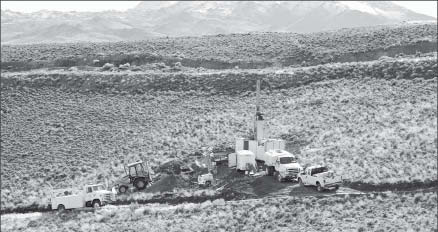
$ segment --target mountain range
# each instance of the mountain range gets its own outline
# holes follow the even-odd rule
[[[413,21],[436,21],[436,18],[417,13],[388,1],[370,1],[366,2],[352,1],[191,1],[145,1],[140,3],[135,7],[126,11],[78,12],[72,12],[40,11],[32,13],[23,13],[6,10],[1,10],[1,44],[10,44],[69,42],[103,42],[140,40],[160,36],[196,36],[216,34],[243,33],[259,31],[308,33],[342,28],[392,24]]]

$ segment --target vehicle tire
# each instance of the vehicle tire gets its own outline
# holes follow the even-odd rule
[[[301,178],[298,178],[298,181],[299,185],[303,187],[304,185],[304,184]]]
[[[119,193],[122,193],[123,194],[127,192],[128,188],[127,186],[123,185],[121,185],[118,189]]]
[[[146,188],[147,184],[145,180],[146,179],[140,178],[138,179],[136,179],[133,184],[136,188],[138,190],[142,190]]]
[[[205,187],[210,187],[211,185],[211,181],[206,181],[205,183]]]
[[[98,208],[102,205],[101,204],[100,200],[93,200],[92,207],[94,208]]]
[[[63,204],[59,204],[61,205],[58,205],[57,210],[61,212],[65,210],[65,206]]]
[[[318,192],[322,192],[323,190],[323,189],[318,181],[316,184],[316,188]]]

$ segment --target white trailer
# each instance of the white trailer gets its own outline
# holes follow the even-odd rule
[[[255,158],[255,154],[252,152],[248,150],[241,150],[234,153],[229,154],[228,161],[229,167],[234,167],[239,171],[256,171],[257,164]]]
[[[113,192],[106,190],[104,186],[100,184],[94,184],[92,185],[86,185],[81,189],[68,188],[52,190],[51,192],[50,205],[53,210],[59,210],[79,208],[88,207],[99,207],[109,203],[115,200],[115,195]]]

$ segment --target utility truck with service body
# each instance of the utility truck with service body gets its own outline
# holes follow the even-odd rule
[[[51,192],[50,205],[53,210],[60,210],[80,208],[87,207],[91,207],[96,208],[107,204],[111,202],[115,201],[115,194],[110,191],[106,190],[104,186],[100,184],[93,184],[91,185],[86,185],[81,189],[68,188],[52,190]]]
[[[317,191],[321,192],[326,189],[330,190],[334,189],[337,190],[342,183],[342,176],[336,176],[333,171],[329,171],[327,167],[323,166],[311,166],[304,169],[298,176],[298,180],[301,186],[316,186]]]

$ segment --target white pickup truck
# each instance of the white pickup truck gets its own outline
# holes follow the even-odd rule
[[[99,207],[109,203],[115,200],[115,193],[110,191],[106,190],[104,186],[100,184],[95,184],[91,185],[86,185],[81,189],[77,189],[69,188],[52,190],[51,192],[50,205],[53,210],[61,210],[78,208],[89,207]]]
[[[306,168],[299,174],[298,178],[298,182],[303,186],[316,186],[317,191],[321,192],[325,189],[329,189],[329,190],[333,189],[337,190],[342,183],[342,176],[335,176],[334,171],[329,171],[327,167],[323,166],[311,166]]]

